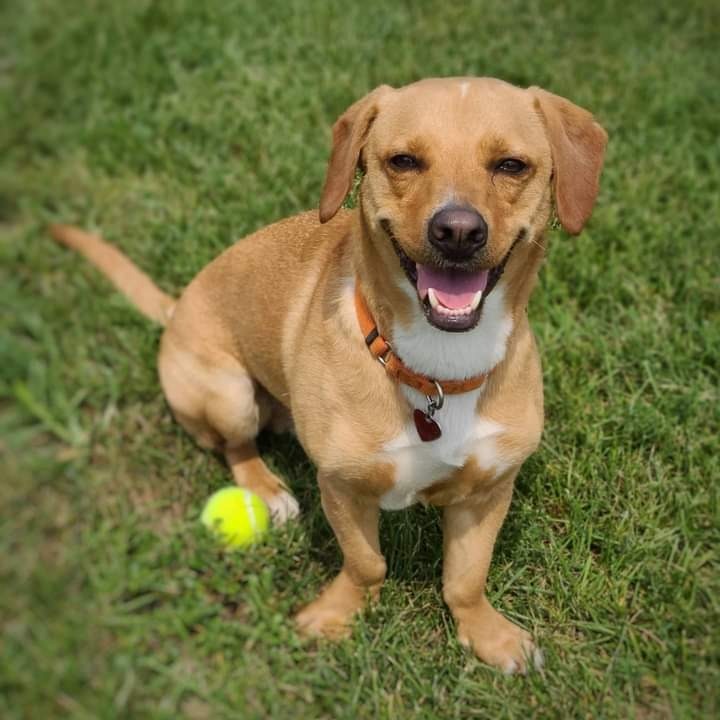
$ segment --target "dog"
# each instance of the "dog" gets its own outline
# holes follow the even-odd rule
[[[542,655],[530,635],[491,607],[484,590],[495,540],[509,507],[515,479],[523,462],[539,445],[543,424],[542,366],[525,311],[545,252],[546,229],[554,211],[567,232],[577,235],[592,215],[608,136],[590,113],[565,99],[536,87],[522,89],[493,78],[426,79],[400,88],[380,86],[348,108],[333,125],[331,155],[317,213],[307,212],[275,223],[234,244],[200,272],[177,300],[168,296],[124,256],[100,238],[69,226],[53,226],[53,237],[88,257],[149,317],[165,325],[158,362],[161,385],[174,416],[201,446],[223,451],[236,482],[261,496],[278,525],[298,515],[298,502],[258,455],[254,439],[266,425],[290,418],[299,441],[316,466],[322,506],[343,553],[340,573],[296,617],[297,626],[307,634],[338,638],[349,633],[353,617],[378,596],[387,571],[377,535],[380,509],[399,510],[418,502],[443,507],[443,596],[455,619],[459,640],[482,660],[511,674],[542,665]],[[361,176],[356,210],[342,209],[359,169]]]

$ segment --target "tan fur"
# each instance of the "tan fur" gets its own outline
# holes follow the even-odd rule
[[[569,233],[576,234],[581,231],[591,214],[599,188],[599,180],[607,139],[607,135],[603,128],[594,121],[590,113],[563,98],[538,88],[531,88],[535,95],[537,104],[544,116],[551,145],[554,164],[554,176],[553,180],[558,217],[562,225]]]
[[[416,322],[420,309],[384,229],[389,226],[402,249],[416,262],[428,262],[432,254],[425,235],[429,217],[448,200],[474,206],[486,219],[491,232],[483,261],[490,267],[500,262],[520,235],[502,278],[505,308],[513,326],[501,359],[478,396],[474,417],[501,429],[490,460],[469,454],[461,467],[447,472],[418,496],[423,501],[444,506],[444,595],[458,623],[459,637],[483,659],[508,671],[523,671],[536,653],[530,637],[489,606],[484,589],[495,538],[507,511],[515,477],[523,461],[537,447],[542,429],[542,381],[539,359],[525,311],[544,252],[544,230],[550,215],[553,188],[561,222],[576,233],[588,218],[596,195],[605,135],[589,114],[567,101],[537,89],[523,90],[493,79],[428,79],[397,90],[383,86],[356,103],[337,121],[318,221],[312,212],[278,222],[233,245],[197,275],[175,305],[162,340],[158,366],[163,389],[176,417],[200,443],[224,451],[237,483],[251,488],[265,499],[280,522],[297,510],[283,483],[259,459],[253,439],[272,418],[290,412],[300,442],[316,465],[324,510],[342,548],[345,563],[339,575],[296,619],[305,632],[330,636],[346,634],[353,615],[378,594],[386,571],[377,534],[380,499],[394,487],[396,466],[386,450],[409,424],[413,407],[367,351],[352,310],[352,283],[359,281],[381,332],[394,343],[394,332]],[[82,250],[152,318],[165,320],[172,302],[124,258],[97,238],[60,226],[54,236]],[[404,151],[423,157],[424,172],[399,174],[388,165],[389,156]],[[531,168],[520,178],[493,173],[496,162],[505,155],[522,158]],[[358,211],[339,210],[358,166],[364,170]],[[136,278],[135,291],[126,280]]]
[[[72,227],[60,225],[52,225],[49,230],[55,239],[82,254],[105,273],[116,286],[146,315],[160,324],[165,325],[174,305],[174,299],[159,290],[148,276],[140,270],[113,246],[105,242],[98,236],[89,234]]]

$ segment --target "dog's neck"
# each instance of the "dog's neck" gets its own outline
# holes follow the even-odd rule
[[[359,218],[355,248],[355,273],[380,332],[392,345],[396,353],[409,368],[430,378],[449,379],[462,379],[489,372],[499,365],[505,357],[513,334],[521,323],[543,253],[542,244],[530,236],[517,248],[503,276],[485,300],[480,320],[471,331],[452,333],[435,328],[426,319],[414,289],[404,275],[389,243],[385,255],[377,248],[384,248],[382,243],[374,242],[370,236],[371,229]]]

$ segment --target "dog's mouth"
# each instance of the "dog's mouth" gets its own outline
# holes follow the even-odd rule
[[[440,330],[451,332],[463,332],[473,329],[479,322],[486,299],[497,284],[504,271],[511,254],[517,244],[526,235],[524,230],[519,233],[501,262],[491,269],[468,269],[460,267],[443,267],[426,265],[413,261],[400,246],[393,234],[389,223],[383,221],[383,227],[390,239],[404,271],[409,281],[415,288],[425,316],[429,323]]]

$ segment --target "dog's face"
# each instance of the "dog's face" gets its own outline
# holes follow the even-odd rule
[[[586,111],[559,97],[535,88],[524,90],[491,78],[428,79],[397,90],[382,86],[351,107],[335,124],[333,149],[320,208],[321,221],[329,220],[344,200],[358,164],[364,171],[360,203],[378,254],[416,296],[429,322],[442,330],[461,331],[473,328],[481,316],[484,299],[492,291],[518,242],[535,238],[548,222],[553,188],[559,219],[570,232],[579,232],[589,216],[595,199],[606,139],[605,133]]]

